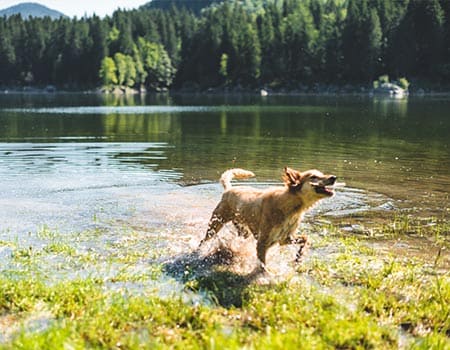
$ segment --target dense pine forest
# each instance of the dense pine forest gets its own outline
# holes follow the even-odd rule
[[[53,85],[64,88],[81,89],[102,86],[124,86],[157,90],[169,88],[204,89],[212,87],[266,87],[296,89],[302,86],[333,85],[342,86],[350,84],[369,87],[379,75],[386,74],[393,78],[407,77],[410,81],[445,88],[450,87],[450,0],[227,0],[223,2],[204,0],[208,7],[199,10],[198,2],[185,0],[182,7],[175,0],[169,7],[167,1],[160,0],[132,11],[117,11],[110,17],[62,18],[23,18],[19,15],[0,18],[0,86],[4,87]]]

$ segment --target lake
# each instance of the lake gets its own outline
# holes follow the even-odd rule
[[[346,347],[366,346],[396,348],[446,344],[449,259],[448,238],[450,167],[450,97],[394,99],[363,96],[208,96],[194,95],[108,96],[88,94],[0,94],[0,276],[3,307],[0,317],[0,347],[31,347],[36,344],[136,348],[144,344],[192,344],[197,347],[224,344],[252,346],[252,339],[260,339],[263,347],[304,343]],[[218,238],[199,249],[211,213],[223,191],[217,180],[222,172],[233,165],[255,171],[257,178],[246,180],[255,186],[279,185],[284,166],[305,170],[313,167],[336,175],[345,186],[336,187],[336,196],[324,200],[308,214],[299,229],[310,237],[311,248],[300,265],[294,264],[295,246],[271,247],[267,257],[269,276],[253,274],[258,265],[253,238],[236,237],[232,227],[225,227]],[[394,223],[400,223],[400,233],[388,234]],[[417,230],[405,227],[419,217]],[[330,326],[343,331],[325,332]],[[253,285],[272,283],[268,288]]]
[[[123,239],[123,231],[131,229],[142,233],[155,241],[155,247],[171,247],[175,252],[197,245],[205,230],[208,218],[222,191],[216,180],[226,168],[239,167],[251,170],[258,176],[250,181],[256,186],[279,183],[283,167],[288,166],[302,170],[313,168],[336,175],[346,186],[339,189],[334,199],[324,201],[306,220],[331,218],[335,220],[371,211],[382,220],[389,213],[403,212],[421,217],[432,216],[447,220],[450,215],[450,97],[413,97],[402,99],[361,96],[255,96],[183,95],[109,96],[89,94],[1,94],[0,102],[0,241],[30,239],[30,244],[39,244],[43,232],[50,230],[67,233],[97,230],[117,233],[107,235],[107,242]],[[41,232],[38,238],[32,235]]]

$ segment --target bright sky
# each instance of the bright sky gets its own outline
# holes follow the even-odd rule
[[[41,4],[53,9],[61,12],[70,17],[76,16],[79,18],[85,15],[90,16],[94,14],[103,17],[106,15],[111,15],[117,8],[126,9],[132,9],[149,2],[151,0],[0,0],[0,9],[2,9],[25,2],[33,2]]]

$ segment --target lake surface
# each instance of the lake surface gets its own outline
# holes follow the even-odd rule
[[[129,228],[145,233],[155,239],[156,247],[170,245],[179,250],[195,246],[203,235],[211,211],[220,197],[221,189],[216,180],[224,170],[231,167],[241,167],[256,172],[253,185],[278,184],[285,165],[302,170],[313,168],[337,175],[347,186],[339,189],[335,198],[323,202],[311,215],[318,218],[347,216],[366,211],[385,212],[402,211],[425,217],[430,215],[446,219],[450,216],[450,97],[431,97],[396,99],[360,96],[337,97],[329,96],[206,96],[198,95],[166,96],[107,96],[83,94],[2,94],[0,102],[0,240],[22,239],[31,233],[48,229],[71,233],[100,228],[112,232]]]

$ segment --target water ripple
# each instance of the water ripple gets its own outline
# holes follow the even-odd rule
[[[299,111],[299,109],[306,108],[310,111],[315,111],[320,112],[321,110],[326,111],[323,107],[307,106],[260,106],[254,105],[248,106],[226,105],[204,106],[177,106],[155,105],[148,105],[144,106],[87,106],[65,107],[26,108],[12,108],[2,109],[2,111],[18,113],[60,114],[159,114],[182,113],[200,113],[223,112],[233,112],[246,113],[261,110],[278,112],[281,110],[286,112],[293,111],[291,112]]]

